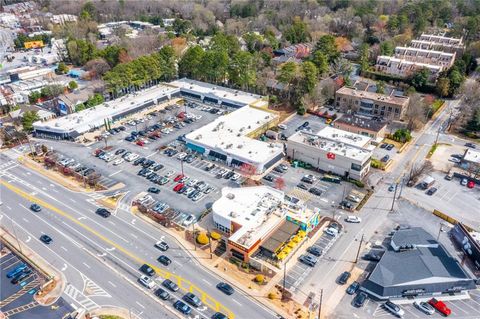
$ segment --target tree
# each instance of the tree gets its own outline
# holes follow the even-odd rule
[[[179,73],[179,77],[186,77],[195,79],[199,79],[201,74],[200,72],[200,68],[205,52],[199,45],[195,46],[189,47],[185,53],[180,60],[178,65]]]
[[[95,46],[91,43],[85,40],[79,39],[73,39],[68,41],[66,46],[68,54],[70,60],[73,64],[78,66],[82,66],[88,61],[94,58],[95,54],[96,54],[96,50]]]
[[[376,93],[383,94],[385,93],[385,83],[383,81],[379,81],[376,86]]]
[[[33,124],[34,122],[39,120],[39,115],[38,117],[37,111],[26,111],[23,115],[21,120],[24,132],[31,132],[33,129]]]
[[[87,1],[83,6],[80,14],[80,18],[83,20],[89,20],[91,19],[96,20],[97,16],[97,12],[95,6],[91,1]]]
[[[74,90],[74,89],[78,88],[78,85],[76,81],[73,80],[69,82],[68,85],[68,86],[70,90]]]
[[[256,67],[253,56],[248,52],[243,51],[239,51],[230,59],[229,68],[229,80],[234,84],[239,87],[243,90],[247,90],[255,85],[256,79]]]
[[[314,52],[319,51],[324,54],[327,58],[329,63],[331,63],[335,60],[340,56],[340,54],[335,44],[335,37],[331,35],[323,35],[318,41],[315,46],[315,48]]]
[[[380,53],[381,55],[392,56],[394,52],[394,44],[390,41],[385,41],[380,44]]]
[[[297,16],[295,16],[292,23],[290,27],[289,27],[284,31],[283,35],[286,40],[292,44],[295,44],[310,41],[311,37],[308,30],[307,24],[301,20],[301,18]]]
[[[406,113],[405,111],[405,116],[407,123],[407,127],[410,131],[415,130],[423,126],[423,124],[427,122],[427,117],[428,107],[425,102],[421,95],[415,92],[410,98],[408,108]]]
[[[59,62],[58,66],[56,70],[56,73],[59,74],[65,74],[67,73],[69,69],[68,68],[64,62]]]
[[[127,50],[119,47],[115,45],[111,45],[106,47],[102,50],[98,51],[95,55],[102,58],[108,63],[110,67],[114,67],[115,66],[119,63],[120,59],[120,55],[123,51]]]
[[[465,79],[461,72],[456,68],[454,66],[449,72],[449,73],[450,93],[452,95],[458,93],[459,90],[463,83]]]
[[[263,44],[263,40],[262,36],[257,34],[253,32],[246,32],[242,37],[246,43],[247,49],[250,53],[252,53],[260,50]]]
[[[350,61],[344,58],[339,58],[334,61],[334,62],[331,67],[332,67],[332,72],[336,75],[341,75],[345,80],[347,82],[350,75],[352,71],[352,65]]]
[[[90,78],[95,79],[102,77],[102,76],[112,68],[110,66],[105,59],[101,58],[96,58],[94,59],[89,61],[85,64],[84,69],[89,72],[90,76]]]
[[[286,89],[287,89],[288,98],[290,98],[291,90],[291,85],[295,78],[296,78],[298,70],[297,64],[294,62],[287,62],[282,64],[281,64],[277,74],[277,79],[280,83],[284,84]]]
[[[44,97],[50,99],[58,96],[64,93],[64,87],[61,85],[46,85],[41,89],[41,93],[42,97]]]
[[[161,59],[161,63],[162,77],[165,81],[170,81],[175,78],[176,78],[177,74],[176,65],[176,57],[175,52],[172,46],[164,46],[159,50],[158,55]]]
[[[410,131],[406,129],[397,129],[393,135],[393,139],[396,141],[398,141],[404,143],[410,141],[412,137]]]
[[[360,68],[363,73],[369,69],[369,46],[367,43],[363,43],[360,47],[359,52],[360,52],[359,56],[360,60]]]
[[[436,88],[437,94],[441,97],[445,97],[449,95],[450,91],[450,81],[448,78],[444,77],[440,77],[437,81],[436,84]]]
[[[419,89],[424,88],[427,84],[429,79],[430,73],[430,71],[426,68],[422,68],[422,69],[416,72],[413,76],[411,82],[413,86],[417,89]]]
[[[323,52],[319,51],[315,51],[312,55],[312,62],[314,63],[317,68],[319,75],[323,75],[328,73],[329,69],[329,65],[328,58]]]
[[[301,71],[301,77],[302,77],[300,85],[301,85],[301,91],[305,94],[310,94],[313,90],[317,82],[318,71],[316,67],[313,63],[309,61],[306,61],[302,63],[300,67]]]

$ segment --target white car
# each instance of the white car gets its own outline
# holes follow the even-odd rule
[[[116,166],[119,165],[124,162],[124,159],[123,158],[119,158],[112,163],[112,164]]]
[[[155,282],[149,277],[145,275],[141,275],[139,278],[139,282],[143,285],[149,289],[151,289],[155,287]]]
[[[326,229],[325,232],[326,233],[331,236],[332,236],[336,237],[338,234],[338,230],[336,228],[330,227]]]
[[[401,318],[405,313],[403,309],[401,309],[401,307],[394,303],[390,301],[386,301],[383,305],[384,305],[384,307],[398,317],[400,317]]]
[[[464,177],[461,181],[461,185],[464,186],[466,186],[468,182],[469,181],[465,178]]]
[[[435,309],[429,304],[426,302],[420,301],[416,301],[412,304],[421,311],[428,315],[432,315],[435,313]]]
[[[453,162],[454,163],[461,163],[461,160],[457,158],[452,157],[448,159],[450,160],[449,161]]]
[[[239,179],[240,177],[240,175],[236,173],[231,177],[232,182],[233,181],[235,181]]]
[[[194,223],[196,222],[196,217],[192,215],[189,215],[183,222],[182,224],[185,226],[189,226]]]
[[[115,158],[112,154],[108,154],[108,155],[104,157],[104,159],[106,162],[110,162],[111,161]]]
[[[360,197],[359,197],[355,195],[351,194],[349,195],[348,195],[347,199],[353,202],[358,203],[361,201]]]
[[[206,195],[204,193],[200,192],[198,193],[194,196],[193,196],[192,200],[195,202],[200,200],[204,198]]]
[[[182,160],[187,156],[187,154],[183,152],[177,155],[177,159]]]
[[[283,130],[287,129],[287,125],[283,124],[279,124],[278,127],[279,128]]]
[[[351,215],[352,216],[348,216],[345,220],[346,222],[355,223],[359,223],[361,222],[361,218],[360,217]]]
[[[191,179],[187,184],[187,185],[192,187],[199,182],[198,181],[197,179]]]

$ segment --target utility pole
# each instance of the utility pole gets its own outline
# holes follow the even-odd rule
[[[359,262],[358,261],[359,256],[362,244],[363,244],[364,236],[364,235],[363,233],[359,244],[359,245],[356,256],[354,264],[355,263]]]
[[[197,251],[196,240],[195,235],[195,231],[194,222],[192,222],[192,236],[194,244],[195,251],[196,249]]]
[[[321,319],[321,315],[323,294],[323,289],[320,289],[319,305],[318,308],[318,319]]]
[[[398,199],[400,198],[402,193],[405,182],[405,173],[404,173],[401,181],[401,185],[399,194],[397,198]]]
[[[391,207],[390,212],[393,212],[394,211],[394,207],[396,196],[398,185],[398,183],[395,184],[394,195],[392,200],[392,204]]]
[[[212,247],[210,233],[209,229],[207,229],[208,231],[208,236],[207,234],[209,245],[210,255],[210,259],[213,259],[213,256]]]
[[[288,259],[285,261],[284,268],[283,283],[282,296],[282,300],[285,300],[286,283],[286,271],[287,267]]]

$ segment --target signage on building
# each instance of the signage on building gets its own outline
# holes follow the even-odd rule
[[[36,48],[40,48],[44,47],[44,45],[43,41],[39,40],[41,41],[34,41],[24,42],[24,47],[27,49]]]
[[[331,152],[328,152],[327,154],[327,158],[333,160],[335,159],[335,154]]]
[[[425,289],[421,288],[417,288],[419,289],[414,289],[404,290],[402,293],[403,296],[407,296],[407,295],[411,296],[415,296],[416,295],[425,293]]]
[[[446,292],[459,292],[463,290],[466,290],[466,287],[462,286],[456,286],[452,287],[448,289],[446,289]]]

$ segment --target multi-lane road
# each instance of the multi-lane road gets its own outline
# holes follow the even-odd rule
[[[170,277],[173,281],[180,282],[182,287],[200,296],[208,307],[201,307],[193,311],[190,318],[209,318],[216,310],[233,315],[236,318],[247,318],[254,314],[259,318],[275,318],[277,315],[238,289],[233,296],[226,296],[214,287],[221,279],[206,269],[172,238],[155,227],[136,218],[128,212],[118,210],[115,215],[105,219],[94,213],[98,206],[89,194],[73,192],[18,164],[14,159],[13,152],[0,154],[3,163],[0,172],[0,191],[2,195],[1,213],[3,226],[18,236],[19,239],[34,249],[56,268],[64,272],[67,278],[68,284],[64,292],[65,298],[77,306],[89,309],[104,305],[122,306],[142,318],[175,318],[177,314],[172,308],[172,302],[162,301],[143,288],[136,282],[140,274],[139,268],[144,262],[152,265],[162,277]],[[173,261],[169,267],[161,266],[156,260],[161,253],[153,244],[162,239],[169,243],[170,248],[166,253]],[[47,247],[37,239],[44,233],[53,237],[53,243]],[[33,201],[42,206],[42,212],[36,213],[28,208]],[[180,293],[172,298],[182,298]],[[159,285],[163,278],[157,279]]]

